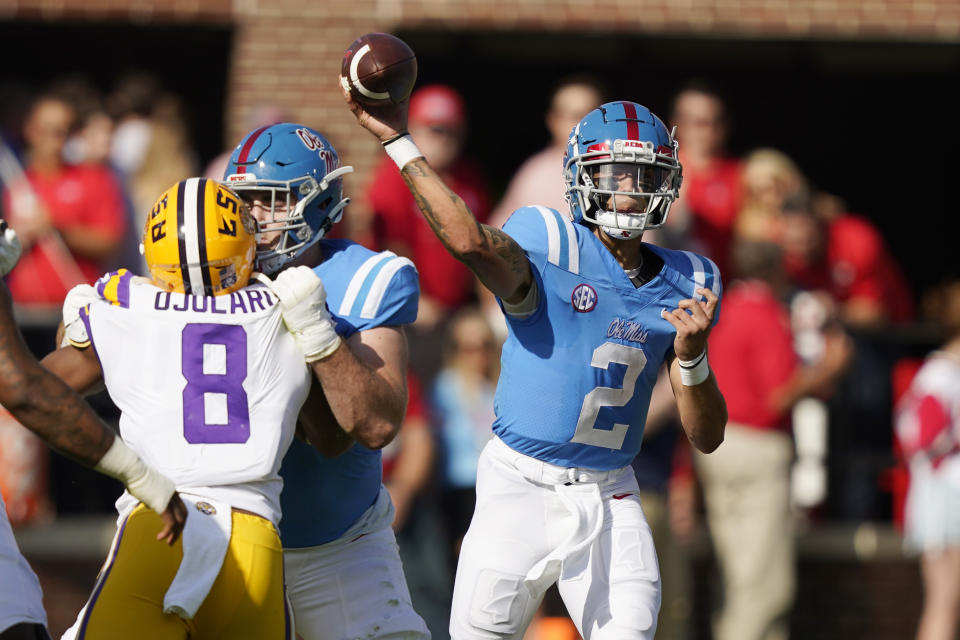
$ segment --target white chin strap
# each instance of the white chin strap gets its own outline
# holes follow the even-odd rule
[[[638,229],[636,230],[625,230],[613,227],[600,225],[600,228],[610,237],[616,240],[624,240],[633,239],[642,236],[643,230]]]
[[[606,211],[597,213],[593,221],[609,236],[614,239],[621,240],[633,239],[641,236],[646,228],[648,214],[630,213],[631,214]]]

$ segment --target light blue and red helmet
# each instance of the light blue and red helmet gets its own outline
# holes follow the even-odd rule
[[[671,206],[677,198],[682,178],[682,171],[677,155],[677,142],[661,120],[647,108],[634,102],[618,101],[604,104],[587,114],[572,130],[564,157],[563,172],[567,195],[574,221],[596,223],[610,236],[619,239],[639,237],[646,229],[659,228],[665,223]],[[629,179],[633,183],[632,189],[623,183]]]
[[[295,123],[280,123],[259,128],[246,135],[232,152],[223,181],[242,197],[255,191],[262,198],[264,207],[268,206],[272,218],[259,224],[270,224],[272,229],[285,231],[278,242],[268,249],[258,248],[257,257],[258,269],[271,275],[320,240],[341,217],[349,199],[342,196],[342,176],[354,170],[349,166],[341,166],[338,154],[332,145],[317,130]]]

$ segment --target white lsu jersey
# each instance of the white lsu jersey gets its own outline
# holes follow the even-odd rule
[[[148,281],[123,270],[103,276],[95,285],[100,297],[79,312],[102,367],[105,385],[115,404],[121,409],[120,432],[125,442],[150,465],[174,481],[178,490],[207,496],[259,514],[277,524],[280,518],[280,463],[293,438],[297,416],[310,388],[311,374],[295,342],[283,324],[277,301],[265,287],[255,284],[225,296],[207,297],[165,292]]]

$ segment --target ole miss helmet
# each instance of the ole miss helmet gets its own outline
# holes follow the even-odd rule
[[[232,153],[223,181],[249,203],[255,197],[268,212],[268,219],[259,218],[260,230],[284,231],[279,240],[268,247],[259,246],[257,254],[258,269],[271,275],[322,238],[332,225],[340,220],[349,199],[342,196],[342,175],[353,171],[352,167],[340,165],[339,157],[333,146],[316,130],[295,123],[280,123],[259,128],[246,135]]]
[[[564,157],[563,174],[572,215],[577,222],[587,221],[598,225],[613,238],[630,238],[639,236],[645,229],[658,228],[665,223],[671,205],[677,199],[682,177],[680,164],[677,157],[677,142],[661,120],[648,109],[634,102],[618,101],[604,104],[586,115],[572,130]]]

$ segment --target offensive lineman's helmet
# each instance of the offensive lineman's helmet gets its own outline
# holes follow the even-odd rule
[[[576,222],[587,221],[598,225],[611,237],[621,239],[638,237],[644,230],[661,227],[665,222],[672,203],[677,199],[682,177],[677,154],[677,143],[662,121],[645,107],[633,102],[619,101],[604,104],[586,115],[573,129],[565,152],[563,173],[572,215]],[[620,190],[620,183],[629,178],[634,186],[629,190]]]
[[[258,128],[244,137],[232,153],[223,181],[245,199],[257,194],[265,208],[269,207],[269,220],[259,220],[261,232],[267,227],[284,232],[276,243],[268,248],[259,247],[257,253],[258,268],[265,273],[273,274],[322,238],[341,217],[350,198],[342,198],[342,176],[354,170],[349,166],[341,167],[337,151],[320,133],[308,127],[292,123],[281,123]]]
[[[179,182],[166,190],[155,203],[147,218],[143,239],[143,251],[150,275],[156,285],[168,291],[207,296],[227,294],[246,286],[251,276],[255,255],[255,223],[247,207],[236,194],[215,181],[201,178],[191,178]]]

